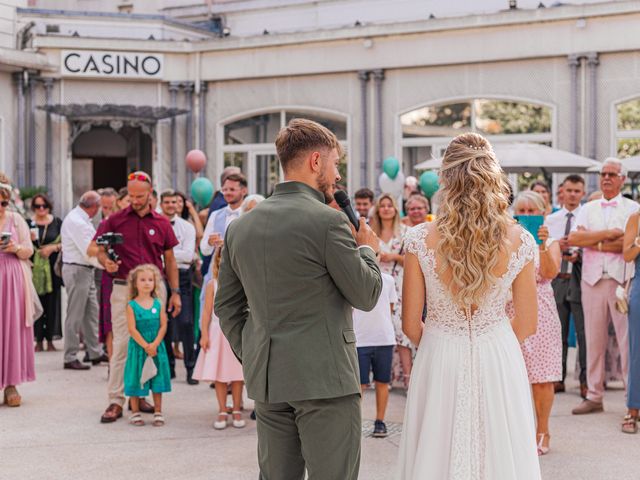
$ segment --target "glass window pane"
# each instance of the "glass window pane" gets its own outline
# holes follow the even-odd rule
[[[617,130],[631,130],[640,129],[640,98],[617,105]]]
[[[334,133],[340,141],[347,141],[347,125],[346,120],[342,117],[332,117],[324,113],[314,113],[295,111],[286,111],[286,123],[295,118],[302,118],[311,120],[321,124]]]
[[[225,125],[224,130],[224,145],[245,144],[262,144],[266,143],[271,144],[275,141],[276,136],[281,127],[280,122],[280,112],[273,112],[275,113],[264,114],[247,118]]]
[[[256,155],[256,169],[257,177],[256,181],[257,191],[255,192],[269,197],[273,192],[276,184],[280,182],[280,177],[279,162],[277,156],[272,154],[266,154],[262,155]]]
[[[634,138],[632,139],[619,139],[617,142],[617,148],[618,158],[624,158],[626,157],[640,155],[640,138]]]
[[[538,133],[547,133],[551,131],[551,113],[550,108],[530,103],[504,101],[500,100],[480,99],[474,101],[475,105],[475,123],[477,131],[486,134],[515,134]]]
[[[248,171],[248,152],[224,152],[224,167],[233,166],[237,166],[242,170],[243,174],[247,175]]]
[[[471,130],[471,104],[468,102],[424,107],[407,113],[401,116],[402,129],[404,138],[425,137],[451,137]]]
[[[416,170],[415,165],[428,160],[432,160],[432,153],[434,150],[432,146],[425,146],[421,147],[403,147],[403,163],[402,168],[405,176],[414,176],[418,177],[425,170]]]

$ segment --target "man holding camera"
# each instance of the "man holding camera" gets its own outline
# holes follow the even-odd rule
[[[165,275],[171,289],[171,293],[168,302],[168,309],[174,317],[180,313],[181,305],[177,264],[173,251],[178,242],[169,221],[149,207],[152,191],[152,182],[150,176],[144,172],[138,171],[129,175],[127,184],[130,200],[130,206],[112,215],[101,224],[89,249],[89,254],[97,251],[98,260],[114,277],[111,299],[113,338],[113,352],[110,361],[110,371],[108,383],[109,406],[101,417],[101,423],[111,423],[121,417],[125,398],[123,380],[129,336],[126,314],[126,306],[129,300],[127,282],[128,273],[138,265],[149,263],[157,266]],[[121,242],[112,234],[111,251],[109,255],[104,245],[98,247],[95,240],[107,233],[121,234]],[[153,413],[153,407],[141,398],[140,411]]]

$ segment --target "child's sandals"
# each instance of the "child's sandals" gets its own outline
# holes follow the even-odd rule
[[[144,426],[145,424],[144,420],[142,418],[141,414],[138,412],[132,414],[129,419],[129,423],[132,425],[137,426]]]
[[[233,421],[232,423],[235,428],[242,428],[246,426],[246,423],[244,419],[242,419],[242,412],[240,411],[233,411],[232,413],[233,417]]]
[[[218,418],[214,423],[214,429],[218,430],[222,430],[226,428],[227,428],[227,422],[229,414],[225,412],[221,412],[218,414]]]
[[[166,425],[165,424],[165,420],[162,413],[160,412],[155,412],[153,421],[152,425],[157,427]]]

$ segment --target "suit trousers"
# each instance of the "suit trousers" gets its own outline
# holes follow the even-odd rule
[[[188,375],[191,375],[196,363],[195,343],[194,333],[193,294],[192,278],[193,274],[191,269],[179,269],[179,281],[181,304],[181,312],[175,319],[168,311],[168,326],[164,341],[168,356],[171,372],[175,372],[175,356],[173,350],[172,342],[182,342],[183,348],[184,365]]]
[[[258,457],[260,469],[259,480],[303,480],[306,468],[309,480],[357,480],[360,462],[361,440],[361,398],[360,393],[337,398],[274,403],[255,402],[258,439]]]
[[[626,383],[628,371],[628,316],[620,313],[615,308],[616,299],[615,290],[620,284],[612,279],[601,279],[594,286],[590,286],[586,282],[582,281],[582,299],[585,321],[585,332],[587,347],[587,367],[588,399],[595,402],[602,402],[604,394],[605,368],[605,358],[608,340],[608,324],[610,318],[613,323],[620,351],[623,376]]]
[[[129,290],[127,285],[113,284],[113,290],[110,298],[112,319],[113,348],[109,366],[110,368],[107,387],[108,391],[109,404],[113,403],[123,406],[125,401],[124,388],[124,369],[126,361],[128,349],[128,343],[130,338],[126,313],[126,308],[129,301]],[[163,283],[161,283],[160,288],[161,303],[166,304],[166,291]]]
[[[570,320],[570,316],[573,315],[577,339],[579,368],[580,368],[579,377],[580,384],[586,384],[587,380],[586,341],[585,336],[584,315],[582,303],[573,301],[568,296],[571,279],[562,279],[556,278],[552,283],[553,289],[562,329],[562,343],[563,347],[562,368],[562,380],[564,381],[566,377],[568,344]]]
[[[68,363],[76,360],[80,342],[79,333],[83,332],[83,340],[90,359],[98,359],[103,353],[98,341],[98,308],[95,285],[93,280],[94,276],[94,268],[68,264],[62,264],[62,274],[67,294],[67,312],[64,331],[64,362]]]

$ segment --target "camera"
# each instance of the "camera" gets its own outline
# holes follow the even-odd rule
[[[118,262],[120,257],[118,255],[115,251],[113,247],[115,245],[123,244],[124,240],[123,235],[119,233],[109,232],[104,234],[97,237],[96,242],[97,245],[100,245],[105,247],[107,255],[112,262]]]
[[[0,246],[4,246],[8,244],[11,239],[12,235],[12,233],[10,232],[3,232],[1,233],[0,234]]]

